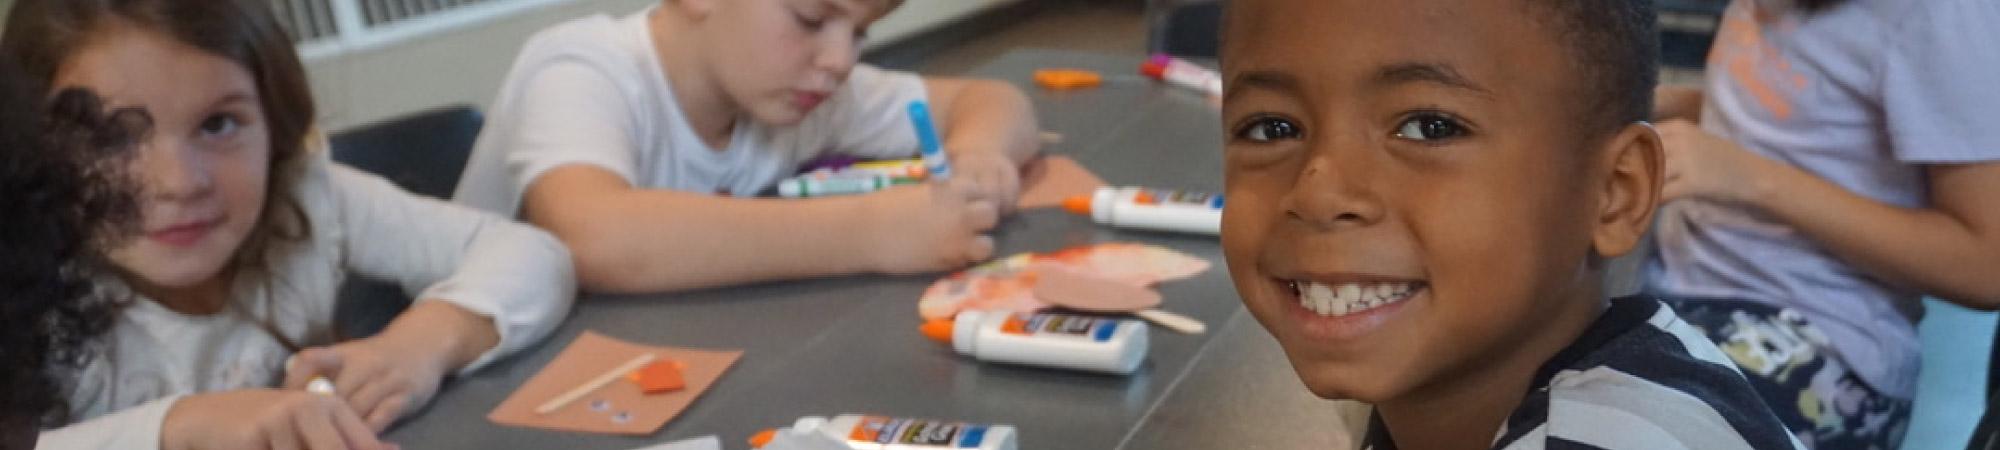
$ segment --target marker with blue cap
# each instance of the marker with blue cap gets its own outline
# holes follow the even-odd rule
[[[950,170],[948,158],[943,148],[926,103],[922,101],[912,101],[908,108],[908,113],[916,132],[920,145],[920,153],[928,171],[931,179],[942,181],[950,178]]]

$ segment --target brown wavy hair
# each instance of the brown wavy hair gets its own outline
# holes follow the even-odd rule
[[[239,64],[251,74],[270,133],[270,176],[261,218],[236,253],[228,270],[265,267],[270,248],[281,243],[302,241],[310,235],[310,226],[293,192],[302,173],[316,112],[307,77],[291,40],[269,8],[267,0],[18,0],[10,13],[0,43],[0,54],[12,59],[31,80],[41,86],[50,86],[59,69],[97,34],[111,27],[135,27],[161,34]]]

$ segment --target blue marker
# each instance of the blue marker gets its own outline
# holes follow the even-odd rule
[[[931,179],[942,181],[950,178],[950,169],[948,159],[925,102],[921,101],[912,101],[908,108],[908,112],[920,143],[920,154],[927,167]]]

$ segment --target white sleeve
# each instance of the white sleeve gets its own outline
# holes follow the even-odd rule
[[[611,76],[597,66],[578,59],[560,59],[527,75],[527,80],[519,85],[516,101],[498,113],[513,115],[495,122],[515,125],[510,129],[497,130],[498,146],[519,192],[524,192],[538,177],[555,168],[572,164],[585,164],[608,170],[636,184],[639,124],[632,101],[641,100],[621,91]]]
[[[915,101],[927,101],[927,90],[921,77],[911,73],[887,71],[863,64],[854,67],[848,78],[823,107],[830,108],[820,130],[830,142],[833,152],[873,159],[911,158],[917,155],[919,145],[907,112],[908,105]]]
[[[161,432],[166,415],[181,397],[175,396],[152,401],[130,408],[59,428],[41,431],[36,446],[37,450],[79,450],[94,449],[115,450],[158,449],[162,438]]]
[[[366,277],[397,282],[407,292],[419,292],[418,301],[444,301],[491,318],[500,338],[498,345],[459,371],[467,374],[500,357],[530,346],[551,332],[566,315],[575,297],[576,281],[569,252],[555,237],[541,230],[489,213],[403,192],[382,178],[329,162],[328,173],[346,269]]]

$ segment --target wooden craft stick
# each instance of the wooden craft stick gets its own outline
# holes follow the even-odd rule
[[[652,352],[646,352],[609,371],[541,405],[533,411],[537,414],[548,414],[557,410],[576,400],[609,384],[629,373],[652,362],[656,357]]]
[[[1203,334],[1206,330],[1206,325],[1197,319],[1157,309],[1147,309],[1134,313],[1139,317],[1173,330],[1185,334]]]

